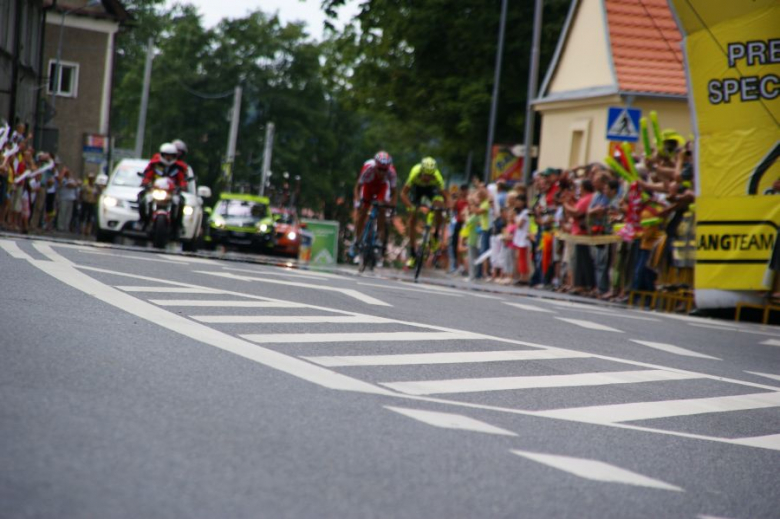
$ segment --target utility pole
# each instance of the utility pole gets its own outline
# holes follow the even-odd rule
[[[136,158],[143,158],[143,146],[145,134],[145,126],[148,106],[148,102],[153,58],[154,56],[153,39],[149,38],[147,45],[147,54],[145,64],[141,101],[137,125],[136,137],[134,154]]]
[[[492,148],[494,137],[495,124],[498,101],[501,71],[502,56],[504,43],[507,8],[507,0],[502,0],[500,22],[498,45],[496,57],[492,98],[488,133],[487,146],[484,167],[484,182],[487,184],[489,180],[491,166]]]
[[[524,137],[525,151],[523,162],[523,178],[526,185],[530,184],[531,178],[531,173],[532,151],[534,138],[535,120],[535,114],[532,103],[537,94],[540,43],[543,8],[543,0],[535,0],[535,6],[531,56],[530,61],[529,79],[527,93],[527,102]]]
[[[226,159],[229,168],[228,191],[232,191],[233,173],[233,167],[235,160],[235,155],[241,104],[242,90],[241,86],[236,86],[234,92],[234,101],[231,116],[231,122],[228,142],[227,147],[227,154]]]
[[[260,196],[264,196],[266,180],[270,169],[273,147],[274,134],[275,128],[274,123],[270,122],[266,125],[265,141],[263,159],[261,181],[259,193]]]

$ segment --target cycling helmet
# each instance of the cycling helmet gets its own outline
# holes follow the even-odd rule
[[[421,169],[423,174],[434,174],[437,169],[437,164],[435,159],[431,157],[425,157],[421,162]]]
[[[375,155],[374,159],[378,167],[382,169],[386,169],[393,164],[392,158],[386,151],[380,151]]]
[[[183,155],[188,153],[188,150],[186,144],[180,139],[175,139],[172,143],[177,149],[180,154]]]
[[[159,150],[160,156],[160,160],[164,165],[169,166],[175,162],[178,155],[178,150],[174,144],[170,143],[165,143],[161,145]]]

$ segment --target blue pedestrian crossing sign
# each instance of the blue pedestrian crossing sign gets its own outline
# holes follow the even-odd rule
[[[639,138],[641,110],[623,107],[608,107],[607,132],[606,136],[608,140],[636,142]]]

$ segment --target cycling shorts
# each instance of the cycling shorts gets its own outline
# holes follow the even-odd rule
[[[361,200],[364,207],[370,206],[371,202],[376,200],[382,203],[386,203],[390,201],[390,189],[389,184],[386,180],[381,182],[375,182],[363,184],[361,187]]]
[[[413,204],[417,206],[422,204],[423,200],[426,199],[432,202],[440,201],[444,200],[441,190],[437,186],[433,185],[426,186],[414,185],[410,189],[411,200]]]

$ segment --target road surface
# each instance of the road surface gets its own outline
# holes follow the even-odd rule
[[[6,237],[0,239],[0,300],[2,359],[0,366],[0,500],[3,517],[517,518],[522,517],[635,518],[778,518],[780,503],[780,329],[537,298],[489,294],[426,285],[158,253]]]

